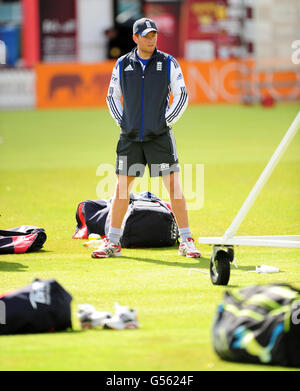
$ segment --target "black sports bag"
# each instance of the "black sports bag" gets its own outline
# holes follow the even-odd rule
[[[176,242],[179,236],[178,228],[173,214],[168,204],[149,192],[137,194],[130,194],[130,200],[127,212],[124,218],[122,234],[120,241],[123,248],[144,247],[162,247],[173,246]],[[87,238],[90,233],[96,233],[103,236],[108,234],[110,218],[111,200],[88,200],[79,203],[76,213],[77,226],[73,238]]]
[[[29,285],[14,291],[0,295],[0,334],[38,333],[53,331],[58,331],[65,330],[72,327],[71,318],[71,304],[72,297],[55,279],[43,280],[36,279]]]
[[[27,225],[17,227],[6,230],[0,230],[0,254],[15,254],[28,252],[32,252],[40,250],[43,246],[47,238],[45,231],[43,228],[36,227]]]
[[[225,292],[223,301],[219,306],[213,326],[213,345],[216,352],[222,359],[240,362],[255,363],[274,365],[300,367],[300,291],[287,284],[268,284],[266,285],[256,285]]]

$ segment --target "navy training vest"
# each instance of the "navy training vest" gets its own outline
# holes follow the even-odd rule
[[[148,141],[169,131],[169,128],[166,123],[165,114],[170,94],[170,62],[171,56],[156,49],[147,64],[144,71],[136,55],[137,48],[134,48],[131,52],[119,59],[120,84],[123,96],[123,116],[121,124],[121,133],[129,139],[133,141]]]

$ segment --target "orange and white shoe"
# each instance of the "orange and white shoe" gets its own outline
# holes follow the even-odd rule
[[[118,257],[122,255],[121,250],[121,245],[119,244],[117,245],[113,243],[107,238],[105,238],[99,248],[94,250],[91,255],[92,258],[103,258],[114,257]]]
[[[201,257],[201,253],[200,252],[196,247],[193,238],[188,238],[187,241],[180,243],[179,248],[178,255],[183,256],[185,256],[191,258],[199,258]]]

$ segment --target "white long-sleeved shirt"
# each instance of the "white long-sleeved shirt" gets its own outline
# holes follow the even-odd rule
[[[168,126],[170,127],[180,119],[188,104],[188,96],[182,71],[180,66],[174,57],[171,57],[170,66],[170,91],[173,95],[173,101],[171,106],[167,105],[166,112],[166,121]],[[108,91],[107,102],[110,113],[116,122],[119,127],[121,124],[123,113],[123,107],[121,102],[122,92],[120,82],[119,59],[114,66]],[[169,102],[170,94],[169,92],[168,100]],[[144,66],[141,62],[141,66],[144,67]]]

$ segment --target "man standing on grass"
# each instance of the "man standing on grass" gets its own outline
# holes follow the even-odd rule
[[[161,176],[168,192],[172,209],[178,225],[180,236],[179,255],[195,258],[202,256],[194,243],[189,226],[186,202],[180,185],[178,160],[176,146],[171,127],[181,116],[187,107],[188,97],[181,69],[178,63],[172,56],[156,49],[158,30],[153,20],[147,18],[143,18],[136,21],[133,26],[133,39],[137,46],[129,53],[119,58],[113,70],[107,98],[108,107],[112,116],[121,128],[121,132],[117,147],[117,160],[116,164],[117,184],[112,202],[110,226],[106,241],[99,248],[92,252],[92,258],[104,258],[121,255],[121,247],[120,242],[122,222],[128,208],[130,190],[135,177],[143,176],[146,163],[149,168],[151,177]],[[171,90],[174,98],[173,103],[169,107],[169,101]],[[123,106],[120,100],[123,95]]]

